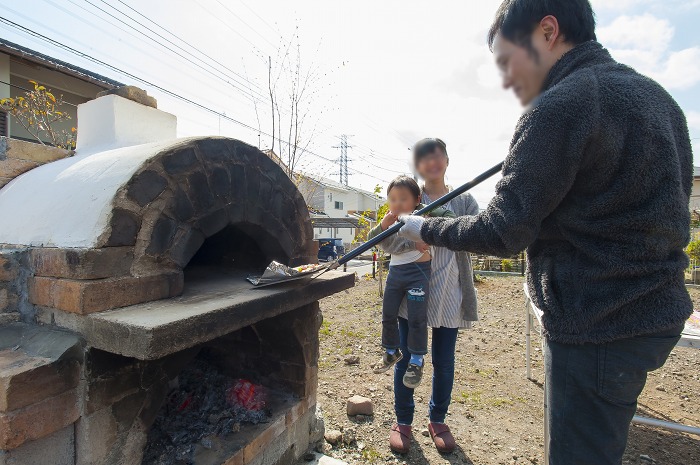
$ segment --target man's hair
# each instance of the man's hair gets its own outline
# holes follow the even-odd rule
[[[421,192],[420,188],[417,182],[412,178],[404,175],[400,175],[391,181],[387,189],[387,196],[393,188],[400,187],[408,189],[411,193],[416,199],[420,198]]]
[[[496,16],[488,34],[488,45],[492,49],[496,35],[500,34],[510,41],[530,49],[532,48],[531,37],[533,31],[543,18],[550,15],[556,17],[564,40],[572,44],[577,45],[592,40],[596,40],[595,27],[595,17],[589,0],[504,0],[497,11]]]
[[[447,150],[445,142],[438,138],[427,138],[419,141],[414,145],[413,150],[413,157],[414,165],[417,165],[420,160],[425,157],[433,153],[438,149],[442,150],[447,157]]]

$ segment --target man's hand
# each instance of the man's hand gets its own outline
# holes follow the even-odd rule
[[[398,216],[393,213],[394,212],[388,211],[384,217],[381,222],[381,226],[382,230],[386,230],[390,227],[398,220]]]
[[[422,241],[416,241],[415,244],[416,250],[417,250],[423,253],[429,252],[430,248],[430,246],[424,242]]]
[[[405,224],[398,232],[398,236],[415,242],[422,242],[421,232],[421,228],[425,221],[425,218],[419,216],[407,215],[400,215],[399,220]]]

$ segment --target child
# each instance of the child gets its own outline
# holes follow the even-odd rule
[[[386,351],[382,359],[374,368],[374,373],[382,373],[389,369],[404,357],[399,347],[398,312],[403,299],[407,298],[408,328],[408,347],[411,357],[403,382],[406,387],[414,389],[421,383],[423,367],[423,357],[427,352],[428,333],[427,328],[427,296],[431,271],[431,258],[428,245],[421,243],[415,243],[393,236],[382,241],[383,248],[392,252],[389,271],[384,292],[383,307],[383,316],[382,345]],[[389,211],[379,225],[370,231],[368,238],[373,238],[394,224],[400,214],[411,213],[423,207],[420,203],[421,195],[420,188],[415,180],[406,176],[399,176],[390,183],[387,191]],[[439,208],[428,214],[432,216],[456,217],[453,213],[444,208]]]

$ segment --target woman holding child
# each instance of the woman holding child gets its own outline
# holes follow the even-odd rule
[[[455,441],[445,421],[450,402],[454,379],[455,353],[458,329],[471,327],[472,322],[478,320],[476,295],[470,258],[467,252],[455,252],[439,247],[428,248],[424,243],[413,243],[394,236],[382,241],[381,246],[387,253],[399,255],[398,267],[391,266],[386,289],[390,291],[388,302],[385,296],[383,315],[383,335],[382,344],[386,351],[383,358],[375,367],[375,373],[394,367],[394,387],[396,422],[390,431],[390,447],[394,452],[407,453],[410,446],[412,425],[415,407],[413,396],[422,374],[423,356],[427,351],[423,341],[427,339],[427,327],[432,328],[431,358],[433,366],[432,393],[428,409],[429,421],[428,429],[438,451],[448,453],[456,448]],[[439,139],[425,139],[418,142],[413,148],[413,160],[416,171],[425,182],[416,201],[427,205],[450,191],[445,182],[445,174],[449,161],[445,143]],[[461,216],[478,214],[478,204],[470,194],[464,193],[446,204],[437,214],[441,216]],[[425,269],[429,263],[429,270],[421,274],[425,280],[425,305],[415,302],[416,289],[414,281],[400,281],[410,268]],[[397,187],[408,187],[410,193],[415,188],[406,186],[405,179],[397,178],[390,187],[388,197],[395,198],[390,192]],[[398,339],[391,328],[396,326],[396,296],[400,291],[402,297],[398,315]],[[397,219],[392,211],[390,217],[378,227],[375,235]],[[416,251],[429,254],[429,259],[412,257]],[[408,263],[400,257],[411,257],[414,263]],[[397,292],[391,292],[390,281],[392,285]]]

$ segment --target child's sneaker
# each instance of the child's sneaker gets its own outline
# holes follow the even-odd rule
[[[423,371],[423,367],[413,363],[410,363],[405,374],[403,378],[403,383],[407,388],[412,389],[416,389],[420,385],[422,378]]]
[[[385,352],[382,358],[374,367],[373,372],[377,374],[385,372],[391,368],[403,358],[402,352],[398,349],[392,354]]]

